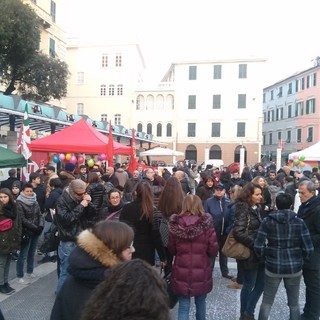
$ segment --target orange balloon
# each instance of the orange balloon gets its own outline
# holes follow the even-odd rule
[[[299,165],[301,166],[299,167],[304,167],[305,165],[306,164],[302,161],[300,161]]]

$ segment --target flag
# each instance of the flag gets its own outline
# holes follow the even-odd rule
[[[132,129],[132,135],[131,148],[130,157],[130,161],[128,169],[129,172],[134,173],[132,172],[138,168],[136,167],[140,164],[136,161],[136,157],[135,140],[135,131],[136,130]]]
[[[25,108],[24,117],[23,121],[22,128],[20,128],[20,132],[18,142],[18,151],[24,156],[26,160],[30,158],[32,154],[32,153],[29,148],[30,142],[31,142],[30,137],[30,130],[29,121],[28,110],[28,106],[26,103]]]
[[[113,141],[112,128],[111,121],[110,119],[109,126],[109,134],[108,138],[109,138],[107,149],[107,155],[108,165],[109,167],[113,167],[113,162],[114,150]]]

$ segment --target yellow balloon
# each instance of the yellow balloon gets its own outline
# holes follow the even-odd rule
[[[94,160],[93,159],[89,159],[88,161],[88,165],[89,167],[93,167],[94,165]]]
[[[301,166],[299,167],[304,167],[305,165],[306,164],[302,161],[300,161],[299,165]]]
[[[71,159],[72,155],[69,153],[67,153],[65,157],[65,159],[69,161]]]

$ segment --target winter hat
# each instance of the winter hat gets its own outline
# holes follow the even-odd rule
[[[10,188],[12,188],[16,187],[21,190],[21,182],[18,180],[17,180],[12,183],[12,187]]]
[[[71,172],[75,170],[75,165],[74,164],[69,162],[70,163],[66,163],[65,168],[65,170]]]

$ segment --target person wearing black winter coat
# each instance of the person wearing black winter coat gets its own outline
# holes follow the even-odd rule
[[[50,320],[79,320],[83,309],[91,294],[98,284],[100,284],[108,275],[109,268],[125,260],[130,260],[134,249],[132,245],[134,234],[132,229],[124,223],[116,221],[103,221],[96,224],[92,230],[85,230],[78,236],[77,245],[69,257],[69,266],[68,271],[70,275],[64,283],[56,298],[52,311]]]
[[[27,259],[27,278],[33,278],[35,277],[33,273],[34,265],[34,258],[35,252],[37,248],[38,238],[42,232],[44,224],[44,219],[41,213],[39,205],[36,200],[36,195],[33,191],[32,184],[27,183],[22,187],[22,191],[18,197],[16,203],[17,208],[17,212],[22,222],[22,237],[19,257],[18,258],[16,267],[17,275],[19,283],[24,284],[28,284],[30,279],[24,279],[24,263]]]

